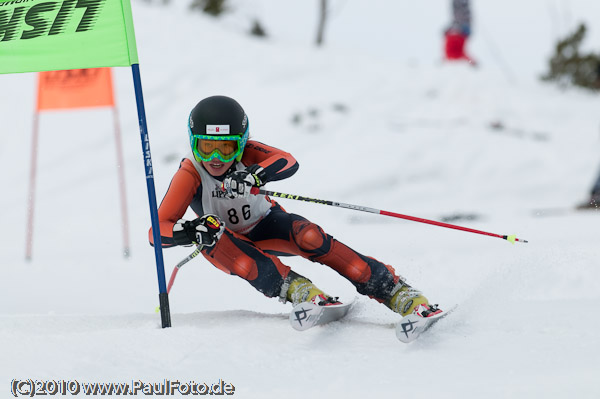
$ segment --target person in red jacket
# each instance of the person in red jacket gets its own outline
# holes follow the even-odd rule
[[[450,25],[444,33],[445,39],[445,56],[446,60],[454,61],[459,60],[464,60],[475,66],[475,62],[471,57],[467,55],[465,49],[466,43],[471,34],[471,13],[469,0],[452,0],[452,5],[453,19]]]
[[[267,196],[250,194],[253,187],[263,187],[267,183],[291,177],[298,170],[298,163],[291,154],[249,138],[249,120],[242,107],[233,99],[223,96],[212,96],[202,100],[192,109],[188,122],[191,151],[182,161],[158,210],[162,247],[200,245],[203,256],[217,268],[246,280],[256,289],[268,297],[278,297],[283,302],[301,303],[310,302],[324,306],[338,303],[337,298],[327,295],[307,278],[293,271],[280,260],[278,256],[295,255],[332,268],[355,286],[358,292],[383,303],[395,312],[405,315],[416,313],[425,317],[442,312],[434,305],[429,305],[427,298],[397,275],[391,266],[357,252],[330,236],[319,226],[299,215],[288,212]],[[199,216],[193,220],[181,219],[189,206]],[[153,238],[151,229],[149,234],[151,245]]]

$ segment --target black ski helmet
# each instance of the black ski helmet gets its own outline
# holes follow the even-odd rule
[[[190,138],[190,144],[194,150],[196,136],[211,136],[216,137],[231,136],[235,136],[239,137],[238,144],[240,151],[236,158],[237,162],[241,160],[243,153],[249,134],[249,128],[247,115],[239,103],[232,98],[218,95],[205,98],[198,103],[191,111],[188,121],[188,130]]]

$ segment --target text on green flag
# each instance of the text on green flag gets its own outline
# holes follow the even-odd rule
[[[115,66],[128,66],[138,63],[130,0],[0,0],[0,73],[10,73],[89,68]]]

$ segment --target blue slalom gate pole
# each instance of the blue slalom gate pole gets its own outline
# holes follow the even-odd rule
[[[152,228],[158,280],[159,288],[159,299],[162,328],[171,327],[171,321],[165,275],[158,214],[153,172],[150,144],[147,128],[141,81],[139,70],[139,64],[131,64],[132,70],[139,124],[142,148],[145,167],[145,171]]]

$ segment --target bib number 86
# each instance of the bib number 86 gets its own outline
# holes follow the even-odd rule
[[[237,224],[240,222],[240,218],[236,209],[232,208],[227,211],[229,222],[232,224]],[[250,205],[245,205],[241,207],[242,218],[245,220],[249,220],[251,216],[250,209]]]

